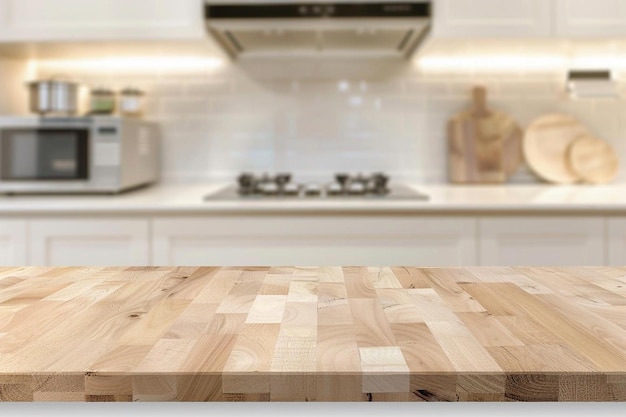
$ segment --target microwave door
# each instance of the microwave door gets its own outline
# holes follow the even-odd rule
[[[3,130],[1,136],[2,170],[1,174],[3,180],[56,180],[85,180],[88,176],[87,164],[88,160],[88,131],[84,129],[71,129],[67,130],[55,129],[16,129],[12,130]]]

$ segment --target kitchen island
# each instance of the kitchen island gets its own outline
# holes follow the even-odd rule
[[[544,268],[475,267],[461,268],[364,267],[0,267],[0,400],[7,401],[626,401],[626,268],[602,267]]]

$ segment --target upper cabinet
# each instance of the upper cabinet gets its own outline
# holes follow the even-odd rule
[[[513,1],[491,0],[435,0],[434,5],[434,36],[444,38],[476,38],[547,37],[551,35],[551,2],[546,0],[519,0]]]
[[[205,37],[202,7],[202,0],[39,0],[0,0],[0,40],[5,41],[32,41],[121,40],[177,39],[193,39]]]
[[[518,38],[599,38],[626,37],[626,0],[517,0],[513,1],[493,0],[435,0],[433,32],[435,38],[459,38],[470,39],[486,38],[495,39]]]
[[[204,0],[0,0],[0,42],[82,41],[137,40],[198,40],[207,38],[203,13]],[[495,0],[433,0],[433,37],[440,39],[485,39],[626,37],[626,0],[517,0],[513,1]]]
[[[601,37],[601,38],[626,36],[626,1],[622,0],[556,0],[555,21],[555,34],[559,37]]]

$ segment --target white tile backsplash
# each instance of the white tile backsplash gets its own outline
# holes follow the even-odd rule
[[[329,172],[385,170],[397,177],[432,183],[447,182],[447,170],[445,124],[450,117],[467,106],[470,87],[478,83],[488,87],[491,106],[508,112],[524,126],[541,114],[552,112],[566,112],[581,119],[596,135],[609,141],[626,161],[626,100],[572,100],[564,96],[561,76],[551,73],[486,73],[423,74],[411,63],[400,63],[336,60],[303,62],[295,60],[226,64],[213,70],[147,71],[141,74],[76,73],[74,77],[90,86],[105,85],[120,89],[128,84],[145,89],[147,116],[163,124],[163,174],[167,180],[184,181],[231,178],[241,171],[292,171],[303,177],[327,176]],[[514,181],[534,181],[533,176],[522,170]],[[623,169],[618,180],[626,180]],[[39,76],[53,75],[41,70]]]

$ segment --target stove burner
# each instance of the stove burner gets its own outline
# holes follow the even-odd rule
[[[345,173],[338,173],[334,175],[334,181],[326,184],[307,183],[301,184],[291,182],[292,174],[288,173],[281,173],[270,175],[266,173],[259,176],[252,173],[242,173],[238,178],[238,194],[245,196],[329,196],[337,197],[346,196],[383,196],[389,193],[388,182],[390,177],[380,171],[367,176],[362,174],[352,175]]]
[[[381,172],[376,172],[369,175],[341,173],[335,174],[332,180],[326,183],[320,183],[310,182],[306,183],[292,182],[292,173],[279,173],[272,175],[266,173],[261,175],[247,172],[239,175],[237,179],[238,186],[228,187],[214,194],[207,196],[205,200],[228,200],[241,198],[252,199],[292,199],[296,198],[311,199],[385,199],[401,199],[428,200],[427,196],[406,185],[397,184],[389,185],[389,175]]]

